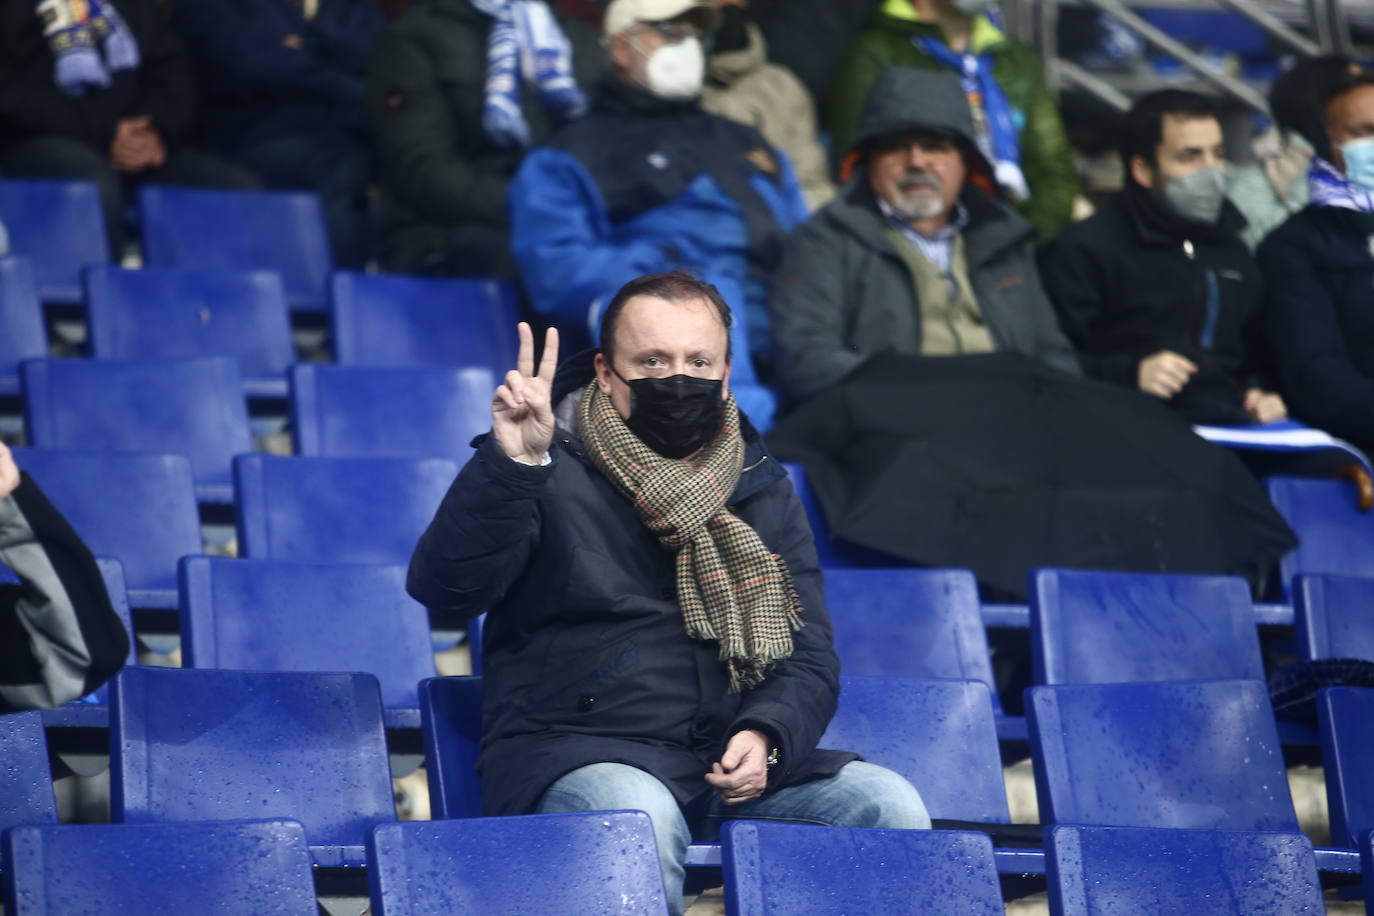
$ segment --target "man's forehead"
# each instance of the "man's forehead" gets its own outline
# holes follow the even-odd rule
[[[1161,145],[1168,147],[1197,146],[1213,146],[1222,142],[1223,136],[1220,124],[1216,118],[1209,116],[1197,116],[1168,114],[1164,116],[1161,140]]]
[[[1349,122],[1365,122],[1374,121],[1374,84],[1358,87],[1335,98],[1329,106],[1329,114],[1333,120],[1344,123]]]
[[[704,337],[709,341],[718,339],[723,348],[728,335],[717,309],[709,300],[701,297],[670,300],[648,295],[635,295],[626,302],[615,328],[617,350],[626,347],[668,347],[688,345],[698,346]]]

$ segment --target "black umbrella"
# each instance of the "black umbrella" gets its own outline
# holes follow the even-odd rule
[[[1024,597],[1028,570],[1044,566],[1146,571],[1255,574],[1297,544],[1296,539],[1253,477],[1233,454],[1201,439],[1163,403],[1136,392],[1070,376],[1017,354],[934,358],[882,355],[787,416],[768,437],[776,455],[803,463],[835,538],[921,565],[970,567],[984,585]]]

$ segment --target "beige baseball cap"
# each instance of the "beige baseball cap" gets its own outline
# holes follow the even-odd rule
[[[704,29],[714,29],[720,25],[720,12],[715,6],[695,0],[613,0],[607,8],[603,22],[603,36],[607,38],[625,31],[635,24],[641,22],[659,22],[673,19],[693,10],[701,19],[700,25]]]

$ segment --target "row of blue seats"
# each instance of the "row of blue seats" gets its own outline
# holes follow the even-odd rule
[[[124,269],[100,265],[82,271],[82,288],[92,356],[101,359],[158,360],[221,356],[235,360],[246,393],[253,397],[282,397],[287,393],[286,374],[296,357],[283,282],[277,271],[173,268]],[[436,367],[480,366],[502,376],[513,364],[518,309],[509,283],[475,279],[440,279],[338,272],[329,279],[329,319],[334,356],[341,365]],[[0,258],[0,394],[13,395],[19,391],[18,363],[49,354],[39,287],[31,263],[23,257]]]
[[[562,916],[569,913],[663,916],[666,904],[651,824],[643,812],[620,811],[377,825],[368,832],[366,847],[371,904],[374,916],[465,916]],[[299,822],[281,819],[184,824],[18,827],[7,833],[2,849],[7,912],[20,916],[62,916],[97,912],[107,916],[142,916],[149,912],[195,912],[204,916],[316,916],[317,905],[304,829]],[[989,837],[975,832],[868,830],[737,820],[722,830],[722,855],[727,912],[737,916],[836,916],[878,912],[888,916],[999,916],[1005,911]],[[1291,916],[1323,912],[1322,891],[1311,844],[1301,835],[1270,832],[1179,830],[1061,825],[1047,830],[1046,867],[1051,913],[1061,916],[1154,916],[1162,912],[1223,912],[1231,916]],[[1365,842],[1365,855],[1374,861],[1373,833]],[[1374,898],[1374,879],[1366,878],[1366,895]]]
[[[138,207],[143,259],[146,266],[215,268],[235,270],[275,270],[280,275],[289,306],[293,311],[320,312],[328,304],[327,285],[333,264],[319,197],[313,193],[273,191],[223,191],[146,185],[139,190]],[[112,263],[98,190],[92,182],[0,179],[0,221],[6,225],[14,252],[33,260],[40,294],[46,304],[80,304],[82,272],[87,268]]]
[[[321,867],[361,867],[366,830],[395,819],[380,689],[371,675],[129,667],[112,683],[110,732],[111,818],[119,824],[286,817],[303,822],[314,860]],[[1300,832],[1265,685],[1252,679],[1038,686],[1027,690],[1030,746],[1041,819],[1045,824]],[[989,690],[977,680],[843,677],[839,709],[820,743],[849,749],[898,772],[918,787],[933,819],[988,825],[988,833],[1010,820]],[[1366,765],[1374,751],[1374,688],[1328,688],[1319,696],[1334,846],[1317,850],[1318,867],[1334,873],[1358,874],[1357,843],[1374,828],[1374,771]],[[445,819],[480,816],[480,780],[473,766],[479,748],[482,694],[480,677],[427,679],[418,686],[433,817]],[[42,716],[36,712],[0,717],[7,766],[0,771],[0,827],[55,821]],[[999,870],[1016,874],[1043,874],[1043,856],[1035,849],[999,849]],[[719,865],[718,844],[694,843],[689,865]]]

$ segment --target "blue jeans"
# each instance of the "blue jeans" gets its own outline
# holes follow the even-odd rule
[[[916,789],[906,779],[885,768],[857,760],[844,766],[836,775],[785,788],[748,802],[728,806],[713,796],[695,825],[698,839],[715,841],[721,825],[726,819],[745,818],[868,828],[929,829],[931,820]],[[685,853],[693,838],[693,829],[671,792],[657,778],[639,768],[617,763],[598,763],[578,768],[560,778],[546,791],[538,807],[538,813],[608,810],[642,810],[651,815],[670,913],[677,916],[684,912],[683,891]]]

